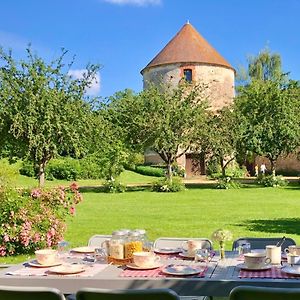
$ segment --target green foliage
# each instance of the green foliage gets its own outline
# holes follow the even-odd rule
[[[258,184],[259,184],[265,187],[282,187],[287,185],[288,184],[287,180],[284,179],[283,176],[278,176],[270,175],[266,176],[260,175],[259,176],[257,179]]]
[[[242,133],[240,143],[245,149],[258,155],[265,156],[270,160],[271,166],[271,171],[275,171],[277,158],[281,155],[284,155],[294,151],[300,144],[300,126],[299,122],[300,108],[300,89],[292,82],[283,87],[279,82],[271,81],[252,81],[251,84],[241,89],[240,93],[235,100],[235,110],[239,117],[238,122],[240,125]]]
[[[79,179],[80,177],[81,168],[79,160],[74,159],[70,158],[64,158],[62,159],[54,159],[50,161],[46,169],[46,175],[54,178],[57,179],[66,180],[70,181]]]
[[[33,163],[27,160],[23,161],[22,160],[22,164],[19,170],[19,173],[22,175],[29,177],[34,177],[38,174],[38,170],[34,168]]]
[[[103,178],[103,174],[101,172],[101,166],[98,165],[97,158],[93,155],[89,155],[79,160],[80,168],[80,173],[78,177],[78,178],[83,179],[96,179]]]
[[[80,79],[72,79],[68,74],[68,70],[62,62],[67,52],[63,50],[59,58],[48,64],[28,48],[26,60],[16,61],[12,56],[11,52],[7,54],[0,48],[0,56],[1,66],[0,73],[0,130],[1,146],[12,155],[16,155],[22,158],[26,158],[39,166],[39,173],[40,185],[43,185],[46,164],[59,153],[69,153],[75,156],[80,156],[85,152],[86,141],[89,135],[91,126],[90,122],[91,106],[84,98],[86,88],[90,85],[99,67],[92,65],[87,66],[85,75]],[[72,63],[67,66],[71,68]]]
[[[237,189],[241,187],[240,183],[232,179],[231,177],[227,176],[225,177],[220,177],[216,186],[217,189]]]
[[[63,239],[63,235],[66,229],[66,220],[67,215],[75,215],[75,205],[79,203],[82,199],[81,195],[76,184],[72,184],[69,189],[61,188],[57,188],[49,190],[36,189],[30,190],[17,190],[4,187],[0,187],[0,212],[2,225],[0,228],[0,256],[12,255],[26,253],[33,253],[35,249],[56,246],[59,241]]]
[[[117,181],[113,179],[109,179],[111,180],[106,180],[103,186],[103,191],[107,193],[122,193],[126,191],[126,187],[124,185]]]
[[[152,189],[153,191],[160,192],[179,192],[185,190],[185,186],[181,178],[174,177],[171,182],[168,178],[166,178],[159,180],[153,184]]]
[[[142,166],[136,166],[134,171],[140,174],[150,176],[160,177],[164,177],[165,175],[165,168],[160,167]]]
[[[0,189],[1,187],[1,186],[5,186],[7,185],[17,176],[18,172],[18,165],[16,164],[10,164],[8,160],[6,159],[1,159],[0,162]]]

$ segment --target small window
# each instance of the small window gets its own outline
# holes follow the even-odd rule
[[[190,69],[184,69],[184,79],[188,82],[192,82],[192,70]]]

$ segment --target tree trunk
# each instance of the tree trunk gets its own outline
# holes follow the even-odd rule
[[[167,177],[172,184],[172,175],[173,177],[172,170],[172,166],[171,162],[167,162],[167,175],[166,173]]]
[[[45,183],[45,170],[46,162],[40,162],[39,167],[39,175],[38,173],[39,181],[39,187],[43,187]]]
[[[222,177],[226,177],[226,165],[224,163],[223,157],[220,157],[220,162],[222,173]]]
[[[270,159],[271,170],[272,176],[276,176],[276,160],[272,160]]]

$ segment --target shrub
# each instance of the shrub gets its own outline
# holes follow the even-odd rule
[[[173,165],[172,170],[173,176],[184,177],[185,177],[185,170],[184,168],[180,166],[177,163]]]
[[[0,256],[12,255],[17,254],[31,253],[35,250],[41,248],[56,246],[59,241],[62,240],[66,227],[65,219],[67,215],[75,215],[75,205],[79,203],[82,199],[81,195],[76,184],[72,184],[68,189],[61,187],[53,189],[45,190],[39,188],[31,190],[17,190],[4,187],[0,188],[0,213],[1,217],[0,238]]]
[[[107,193],[122,193],[126,191],[126,187],[124,185],[117,181],[113,179],[109,179],[111,180],[106,180],[103,186],[103,191]]]
[[[80,174],[80,165],[79,160],[74,159],[70,158],[66,158],[60,159],[62,158],[58,159],[54,159],[49,162],[46,168],[46,171],[47,179],[53,177],[57,179],[70,181],[78,179]]]
[[[152,190],[158,192],[177,192],[181,191],[185,189],[185,186],[181,179],[182,178],[175,178],[177,177],[173,178],[172,182],[167,178],[165,178],[154,183],[152,187]]]
[[[144,166],[136,166],[135,171],[136,172],[143,175],[158,177],[164,177],[165,175],[165,168],[158,167]]]
[[[268,175],[268,176],[259,175],[259,176],[257,179],[258,184],[259,184],[266,187],[278,187],[285,186],[288,184],[287,180],[286,180],[281,176]]]
[[[102,177],[101,170],[97,161],[94,156],[88,156],[84,158],[79,160],[80,167],[80,171],[79,178],[82,179],[98,179]]]
[[[32,162],[28,161],[23,161],[21,167],[19,171],[20,174],[26,176],[31,177],[35,177],[37,175],[37,171],[34,167]]]
[[[0,187],[8,184],[16,177],[18,173],[19,165],[15,163],[11,165],[8,159],[1,159],[0,162]]]
[[[216,186],[217,189],[237,189],[241,186],[239,182],[232,180],[232,178],[228,176],[224,177],[222,177],[218,179],[218,182]]]

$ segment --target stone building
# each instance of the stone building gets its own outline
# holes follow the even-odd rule
[[[235,70],[195,29],[191,24],[187,23],[180,30],[169,42],[149,63],[141,72],[143,76],[144,88],[151,83],[157,83],[161,82],[170,84],[174,86],[178,84],[183,77],[188,81],[199,82],[208,85],[209,101],[212,109],[217,110],[232,103],[234,96],[234,86]],[[186,171],[187,177],[196,175],[205,174],[205,163],[204,158],[194,153],[187,153],[179,158],[178,162]],[[158,163],[162,161],[158,154],[150,150],[145,153],[145,162]]]

